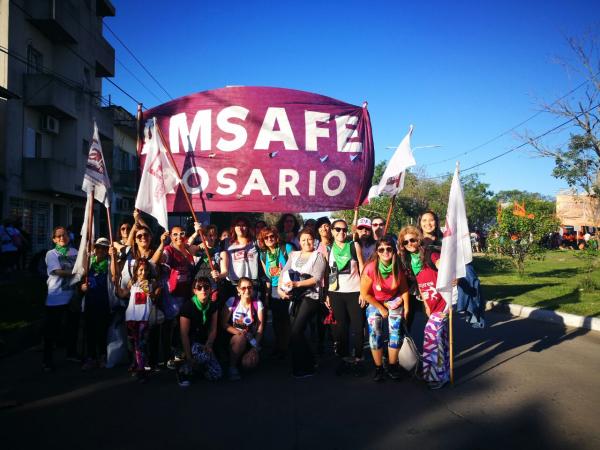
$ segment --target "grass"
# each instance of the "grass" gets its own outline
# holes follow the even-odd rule
[[[548,252],[543,260],[527,261],[524,277],[520,277],[508,259],[489,256],[475,256],[474,265],[480,278],[486,300],[491,300],[537,307],[585,316],[600,316],[600,257],[596,256],[587,261],[582,257],[584,253],[577,251],[559,250]],[[586,272],[591,262],[594,266],[591,273]]]
[[[33,276],[28,273],[11,274],[11,277],[0,282],[0,333],[14,330],[25,326],[37,320],[43,318],[45,300],[47,291],[45,280]]]

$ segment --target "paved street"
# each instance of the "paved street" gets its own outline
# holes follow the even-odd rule
[[[337,377],[333,374],[334,360],[331,356],[321,359],[319,375],[298,381],[290,377],[286,362],[266,361],[258,370],[240,382],[196,383],[186,390],[177,386],[172,371],[159,372],[148,384],[138,384],[121,368],[84,373],[67,363],[60,363],[56,374],[43,374],[40,369],[40,354],[32,350],[0,360],[0,392],[3,402],[14,399],[19,405],[0,409],[2,448],[7,450],[27,448],[64,449],[200,448],[205,449],[271,448],[286,449],[396,449],[401,448],[438,449],[469,449],[554,448],[600,449],[599,407],[600,403],[600,333],[509,317],[500,313],[488,313],[489,326],[483,330],[472,329],[457,320],[455,329],[456,353],[456,386],[430,392],[421,382],[407,379],[398,382],[372,383],[371,378]],[[415,329],[423,324],[420,317]]]

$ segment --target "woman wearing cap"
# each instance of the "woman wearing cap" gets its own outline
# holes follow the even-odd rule
[[[221,319],[222,328],[230,335],[229,362],[229,381],[236,381],[240,379],[240,373],[238,368],[240,362],[243,369],[251,369],[256,367],[259,361],[259,350],[264,328],[263,304],[253,294],[254,286],[252,280],[246,277],[241,277],[237,285],[237,295],[227,300],[226,305],[222,312]]]
[[[363,347],[364,308],[366,301],[359,299],[360,289],[360,274],[363,268],[363,263],[360,246],[357,242],[348,239],[348,224],[342,219],[335,219],[332,225],[334,240],[328,260],[330,271],[329,279],[328,302],[331,306],[337,323],[334,327],[334,333],[337,344],[337,355],[341,359],[335,373],[339,375],[350,369],[360,369],[358,364],[362,357]],[[353,337],[353,356],[350,355],[348,340],[350,332]]]
[[[434,251],[426,259],[426,251],[423,245],[423,236],[417,228],[412,226],[406,226],[401,229],[399,234],[400,254],[404,260],[409,261],[410,269],[416,280],[421,298],[424,303],[428,320],[425,327],[423,350],[423,377],[431,389],[438,389],[444,386],[449,380],[449,354],[448,331],[448,316],[446,312],[446,302],[436,288],[437,278],[437,270],[440,254]]]
[[[84,320],[84,333],[86,345],[86,359],[82,367],[83,370],[89,370],[98,367],[104,367],[106,358],[107,346],[107,334],[110,318],[108,268],[108,249],[111,243],[105,238],[100,238],[95,242],[94,249],[89,262],[89,268],[86,281],[82,284],[80,288],[85,297],[83,316]]]
[[[366,218],[360,218],[357,223],[355,241],[359,243],[361,249],[363,261],[367,261],[371,256],[375,249],[375,240],[372,233],[372,224],[370,219]]]
[[[365,268],[361,277],[361,297],[368,301],[367,316],[369,332],[369,343],[376,368],[374,377],[374,381],[382,381],[384,376],[383,359],[383,322],[387,317],[389,333],[387,374],[390,378],[396,380],[401,376],[398,365],[398,353],[402,343],[402,320],[409,310],[408,286],[397,257],[394,241],[389,237],[385,237],[377,241],[375,253]]]
[[[279,296],[284,299],[293,301],[294,318],[292,324],[291,338],[290,342],[292,361],[292,372],[295,377],[300,378],[311,376],[315,374],[315,357],[305,335],[305,330],[308,323],[318,312],[320,305],[321,280],[324,276],[326,268],[326,261],[320,253],[314,250],[314,235],[310,229],[304,229],[299,232],[300,251],[292,252],[282,272],[278,286]]]

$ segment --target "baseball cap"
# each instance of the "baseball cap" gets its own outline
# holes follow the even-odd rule
[[[368,218],[363,218],[365,217],[361,218],[360,218],[357,223],[357,228],[362,227],[371,228],[371,220]]]
[[[99,246],[110,247],[110,243],[108,239],[103,237],[97,239],[94,245],[97,246]]]

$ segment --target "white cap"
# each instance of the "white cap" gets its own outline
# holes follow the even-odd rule
[[[357,228],[360,227],[365,227],[371,229],[371,220],[368,218],[363,218],[360,218],[357,223]]]

